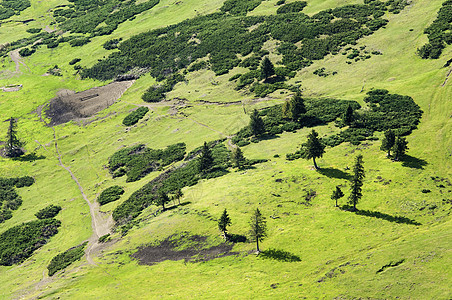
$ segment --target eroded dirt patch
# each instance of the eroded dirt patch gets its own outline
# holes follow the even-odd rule
[[[134,258],[138,260],[140,264],[151,265],[167,260],[174,260],[172,261],[183,260],[186,262],[191,262],[208,261],[216,258],[240,254],[237,252],[231,252],[234,244],[224,243],[214,246],[207,246],[207,237],[196,235],[189,235],[187,232],[182,234],[174,235],[170,236],[156,245],[148,245],[140,247],[137,252],[131,255]]]
[[[74,91],[66,90],[60,91],[55,98],[51,99],[49,104],[47,104],[45,108],[45,116],[51,120],[48,126],[53,126],[65,123],[74,120],[78,121],[92,116],[111,105],[132,85],[134,81],[123,81],[119,82],[114,82],[102,87],[97,87],[81,92],[75,93]]]

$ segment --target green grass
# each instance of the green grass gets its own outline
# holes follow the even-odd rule
[[[184,196],[180,201],[191,203],[152,217],[158,207],[150,206],[139,217],[142,221],[123,238],[113,233],[112,240],[95,260],[97,266],[88,265],[84,258],[44,285],[38,284],[53,256],[88,239],[92,235],[89,209],[67,171],[59,166],[51,128],[47,128],[31,112],[52,98],[59,89],[85,90],[106,83],[75,78],[68,62],[76,57],[82,58],[81,65],[90,66],[109,52],[100,46],[111,38],[125,37],[218,9],[223,1],[163,1],[157,7],[123,24],[110,36],[95,38],[86,46],[73,48],[64,43],[54,50],[42,48],[24,61],[31,71],[21,66],[22,75],[8,78],[2,74],[0,86],[21,83],[24,89],[14,93],[0,93],[0,117],[4,120],[12,115],[20,117],[18,125],[20,136],[27,142],[26,150],[46,157],[32,162],[19,162],[0,158],[0,177],[31,175],[36,179],[35,185],[17,190],[24,202],[11,219],[0,225],[0,231],[33,219],[36,212],[52,203],[63,208],[56,218],[62,221],[59,233],[20,266],[0,267],[0,298],[34,297],[71,299],[96,298],[122,299],[126,295],[133,299],[166,298],[318,298],[356,298],[449,299],[451,295],[451,204],[444,204],[441,199],[452,199],[451,187],[438,188],[431,175],[452,179],[452,163],[451,82],[440,88],[447,70],[441,67],[452,55],[452,47],[447,47],[439,60],[420,60],[414,51],[428,40],[422,31],[435,18],[442,1],[417,0],[398,15],[388,15],[390,21],[386,28],[360,40],[355,47],[364,46],[369,50],[381,50],[383,55],[348,65],[344,55],[330,56],[299,72],[291,82],[301,81],[303,94],[361,101],[370,88],[384,88],[393,93],[411,96],[424,112],[419,128],[408,137],[409,156],[426,161],[422,169],[403,166],[402,162],[391,162],[379,148],[379,141],[359,146],[344,144],[327,150],[317,164],[332,176],[347,172],[357,154],[363,154],[366,176],[360,209],[413,219],[423,225],[399,224],[382,219],[358,215],[335,208],[330,196],[336,185],[343,184],[346,197],[338,201],[345,205],[349,185],[344,179],[329,177],[312,169],[312,160],[285,161],[285,154],[295,152],[305,140],[310,128],[242,147],[246,158],[270,160],[247,170],[232,172],[222,177],[203,181],[195,186],[183,189]],[[202,70],[188,75],[189,84],[179,83],[167,98],[187,98],[187,107],[180,109],[184,114],[171,115],[169,107],[144,103],[140,95],[156,81],[148,75],[138,79],[119,101],[98,115],[100,119],[85,126],[69,123],[55,128],[63,163],[72,169],[92,203],[103,189],[113,185],[124,186],[125,193],[120,200],[103,206],[101,211],[109,213],[136,190],[160,173],[154,172],[137,182],[125,183],[125,177],[112,179],[104,165],[112,154],[122,147],[142,143],[156,150],[178,142],[186,142],[188,152],[208,141],[231,135],[248,123],[249,117],[244,112],[282,102],[289,94],[271,94],[272,100],[252,104],[253,95],[235,91],[235,84],[228,81],[231,76],[245,71],[237,68],[228,74],[216,78],[211,71]],[[200,263],[168,261],[151,266],[140,265],[128,256],[139,246],[161,240],[177,232],[188,231],[193,234],[208,235],[211,245],[222,242],[216,223],[206,216],[218,218],[226,207],[233,223],[229,233],[247,234],[249,216],[257,206],[267,218],[269,233],[261,248],[287,251],[301,258],[301,262],[279,262],[260,258],[248,253],[256,247],[253,243],[236,244],[233,250],[242,254]],[[62,1],[32,1],[32,6],[17,17],[42,16],[28,27],[45,26],[48,16],[44,11]],[[122,124],[123,119],[133,107],[147,105],[151,111],[127,132]],[[27,35],[24,26],[10,24],[0,27],[0,44]],[[309,0],[304,12],[312,14],[323,9],[360,1]],[[251,14],[268,14],[276,12],[275,1],[265,1]],[[63,77],[41,76],[55,63],[63,69]],[[320,67],[339,72],[335,76],[319,77],[311,73]],[[304,188],[318,193],[309,206],[303,204]],[[339,129],[330,125],[315,128],[322,137],[334,133]],[[243,101],[238,105],[211,105],[200,103],[200,99],[212,102]],[[3,70],[14,71],[15,65],[7,58],[0,62]],[[381,267],[403,259],[403,263],[376,273]],[[0,132],[6,132],[7,124],[0,121]],[[432,193],[424,194],[421,189],[430,189]]]

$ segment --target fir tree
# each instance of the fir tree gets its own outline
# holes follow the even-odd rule
[[[232,162],[234,166],[240,169],[246,164],[246,159],[243,154],[243,153],[239,147],[235,147],[237,148],[233,149],[232,156]]]
[[[307,112],[304,103],[304,101],[299,92],[297,92],[297,94],[293,96],[290,100],[286,101],[283,106],[283,113],[284,117],[290,119],[294,121],[298,121],[301,115]]]
[[[202,147],[201,154],[199,160],[199,170],[202,172],[207,172],[213,165],[214,160],[213,159],[211,151],[212,150],[208,147],[207,142],[204,142],[203,149]]]
[[[338,207],[338,202],[337,204],[338,199],[342,198],[344,195],[344,194],[338,185],[337,187],[336,185],[336,189],[331,196],[331,199],[334,200],[335,200],[335,207]]]
[[[261,213],[257,207],[250,220],[250,232],[251,240],[256,241],[257,253],[259,253],[260,252],[259,243],[263,241],[263,240],[267,235],[267,230],[265,217],[263,217]]]
[[[271,61],[270,61],[268,57],[265,57],[262,62],[261,65],[261,78],[265,79],[266,80],[270,77],[275,74],[275,70],[273,65]]]
[[[382,144],[380,148],[381,150],[386,151],[387,151],[387,156],[390,157],[390,152],[393,147],[394,147],[396,138],[395,134],[390,128],[389,130],[385,131],[383,141],[382,139]]]
[[[325,146],[318,137],[318,133],[314,130],[312,130],[312,132],[308,135],[308,139],[307,142],[302,145],[302,154],[305,159],[313,159],[313,161],[315,169],[319,169],[319,168],[316,163],[315,159],[318,158],[322,157],[325,152]]]
[[[358,155],[355,160],[355,164],[353,168],[353,176],[351,188],[351,192],[349,196],[349,203],[353,205],[353,210],[356,211],[356,206],[361,198],[362,196],[362,190],[363,180],[365,176],[364,168],[363,163],[363,157],[362,155]]]
[[[265,130],[264,123],[257,110],[255,108],[252,113],[249,126],[251,131],[254,136],[259,136],[265,132]]]
[[[178,204],[180,204],[180,198],[184,197],[183,196],[183,194],[181,190],[182,189],[178,189],[173,196],[174,201],[175,200],[178,200]]]
[[[218,225],[219,230],[221,230],[226,238],[227,235],[227,226],[231,225],[232,223],[230,217],[229,217],[226,209],[225,208],[219,220]]]
[[[20,141],[17,136],[17,125],[16,121],[12,116],[9,120],[9,125],[7,133],[7,140],[5,148],[5,155],[8,157],[18,157],[22,155],[23,153],[21,147],[24,146],[24,142]]]
[[[165,210],[165,204],[169,202],[170,200],[167,194],[163,192],[160,192],[157,197],[155,201],[156,205],[161,205],[163,210]]]
[[[342,119],[343,117],[343,122],[347,125],[351,125],[354,120],[354,112],[352,106],[349,104],[347,107],[346,111],[344,113]]]
[[[407,145],[408,143],[404,137],[397,137],[394,144],[393,148],[392,148],[395,160],[399,160],[405,153],[408,148]]]

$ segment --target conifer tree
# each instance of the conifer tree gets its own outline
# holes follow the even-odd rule
[[[355,163],[353,169],[353,176],[351,188],[351,192],[349,196],[349,203],[353,206],[353,210],[356,211],[356,206],[361,198],[362,196],[362,190],[363,180],[365,176],[364,168],[363,163],[363,157],[362,155],[358,155],[355,160]]]
[[[394,146],[396,138],[394,131],[393,132],[390,128],[389,130],[385,131],[383,141],[382,139],[382,144],[380,148],[381,150],[386,151],[387,151],[387,156],[390,157],[390,152],[391,150]]]
[[[199,168],[201,172],[207,172],[213,165],[214,160],[213,159],[211,151],[212,150],[208,147],[207,142],[204,142],[203,149],[202,147],[201,154],[199,160]]]
[[[395,160],[399,160],[405,153],[408,148],[407,145],[408,143],[404,137],[402,137],[398,136],[395,141],[393,148],[392,148]]]
[[[226,209],[225,208],[219,220],[218,224],[219,230],[221,230],[223,233],[226,238],[227,232],[227,226],[231,225],[232,223],[230,218],[228,214]]]
[[[180,204],[180,198],[184,197],[183,196],[183,191],[182,193],[181,189],[178,189],[175,193],[173,197],[174,197],[175,200],[178,200],[178,204]]]
[[[264,123],[257,110],[255,108],[252,113],[249,126],[251,131],[254,136],[259,136],[265,132],[265,130]]]
[[[318,133],[314,130],[312,130],[312,132],[308,135],[308,139],[306,143],[302,144],[302,156],[306,159],[313,159],[313,161],[315,169],[319,169],[319,168],[316,163],[315,159],[318,158],[322,157],[325,152],[325,146],[318,137]]]
[[[5,149],[5,155],[8,157],[18,157],[22,155],[23,153],[21,147],[24,146],[24,142],[20,141],[17,136],[17,125],[16,121],[12,116],[9,120],[9,125],[7,133],[7,139]]]
[[[284,117],[290,119],[294,121],[298,121],[298,120],[302,114],[306,113],[306,109],[304,103],[304,101],[299,92],[297,92],[291,99],[285,102],[282,109],[283,109],[283,113]]]
[[[268,57],[265,57],[262,62],[261,65],[261,78],[265,79],[266,80],[270,77],[275,74],[275,70],[273,65],[271,61],[270,61]]]
[[[346,125],[351,125],[354,120],[354,114],[352,106],[349,104],[347,107],[347,108],[343,115],[343,120]]]
[[[260,252],[259,243],[263,241],[263,240],[267,235],[267,230],[265,216],[264,218],[258,208],[254,211],[254,212],[250,220],[250,228],[251,226],[250,232],[251,240],[256,241],[257,253],[259,253]]]
[[[232,161],[234,166],[240,169],[246,164],[246,159],[243,154],[243,153],[239,147],[235,147],[237,148],[233,149],[232,156]]]
[[[157,205],[161,205],[164,211],[166,209],[165,206],[165,204],[169,202],[170,200],[167,194],[163,192],[160,192],[157,197],[155,201]]]
[[[337,187],[336,185],[336,189],[331,196],[331,199],[334,200],[335,200],[335,207],[338,207],[338,202],[337,204],[338,199],[342,198],[344,195],[344,194],[338,185]]]

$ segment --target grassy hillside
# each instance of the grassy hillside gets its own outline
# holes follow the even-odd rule
[[[414,0],[398,14],[385,14],[388,25],[361,39],[352,48],[379,51],[383,54],[348,64],[345,54],[329,55],[300,70],[286,83],[300,86],[304,97],[327,97],[357,101],[366,108],[363,98],[372,88],[387,89],[392,93],[411,96],[424,112],[418,128],[407,137],[409,149],[405,160],[393,162],[380,149],[381,141],[366,141],[357,146],[347,143],[331,148],[318,161],[321,171],[314,170],[311,160],[285,160],[286,154],[296,152],[312,129],[306,127],[241,147],[246,158],[269,160],[244,170],[230,169],[228,174],[217,178],[200,180],[196,185],[183,188],[182,204],[160,213],[158,206],[150,205],[134,220],[124,237],[110,218],[112,211],[148,182],[161,174],[157,170],[134,182],[126,182],[126,177],[112,178],[106,166],[110,157],[121,148],[142,143],[153,149],[162,149],[169,145],[184,141],[188,152],[209,141],[230,137],[249,123],[249,111],[282,103],[293,94],[288,89],[279,90],[261,99],[245,89],[237,91],[229,77],[248,71],[240,66],[219,77],[207,68],[191,72],[166,95],[167,100],[159,103],[145,103],[140,97],[157,80],[148,74],[137,79],[118,101],[93,117],[52,127],[47,126],[35,111],[63,89],[81,91],[108,84],[94,79],[82,79],[68,62],[81,57],[80,66],[90,67],[110,54],[102,46],[107,40],[131,36],[218,11],[224,1],[161,0],[156,6],[123,23],[110,35],[93,37],[88,44],[77,48],[63,42],[56,48],[39,47],[36,53],[19,59],[18,71],[10,53],[0,59],[0,87],[21,84],[23,88],[15,92],[0,92],[0,119],[18,118],[19,137],[26,142],[26,154],[35,153],[35,158],[29,161],[0,158],[0,177],[34,176],[35,184],[17,190],[24,202],[11,218],[0,224],[0,234],[12,227],[35,219],[35,213],[51,204],[63,207],[56,219],[61,221],[60,231],[21,265],[0,266],[0,299],[35,298],[55,299],[104,298],[121,299],[126,295],[136,299],[163,298],[322,298],[451,299],[452,231],[452,120],[451,81],[444,82],[451,67],[442,67],[452,57],[452,46],[447,46],[438,60],[424,60],[416,55],[416,50],[428,41],[423,31],[434,19],[443,1]],[[232,220],[229,233],[248,236],[251,212],[258,207],[267,219],[268,235],[260,248],[285,251],[301,259],[293,263],[254,255],[255,243],[234,243],[230,255],[216,258],[203,254],[203,249],[224,244],[216,222],[226,207]],[[26,29],[53,26],[50,10],[68,1],[31,1],[31,6],[10,20],[36,19],[26,24],[11,22],[0,24],[0,45],[30,36]],[[339,202],[346,205],[354,157],[363,154],[366,175],[358,214],[337,208],[329,197],[338,184],[346,195]],[[179,246],[171,251],[196,249],[196,255],[189,260],[165,261],[146,266],[131,256],[141,247],[158,244],[170,238]],[[84,257],[49,278],[47,267],[54,256],[89,240]],[[303,12],[310,16],[323,10],[364,1],[308,0]],[[115,184],[126,190],[119,200],[99,207],[95,201],[102,191]],[[144,105],[151,110],[134,127],[125,127],[121,121],[133,110]],[[276,0],[261,2],[248,16],[263,16],[277,13]],[[332,123],[314,128],[322,137],[339,132]],[[280,59],[274,40],[264,43],[272,62]],[[335,76],[320,77],[312,73],[323,66],[327,72],[337,71]],[[56,64],[63,76],[42,76]],[[0,122],[0,140],[5,140],[8,122]],[[97,238],[111,232],[111,241],[97,244]]]

